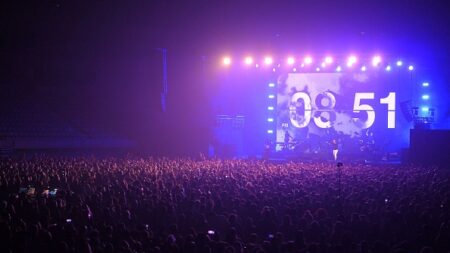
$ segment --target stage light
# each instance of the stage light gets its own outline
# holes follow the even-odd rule
[[[425,82],[423,83],[422,84],[423,87],[428,87],[429,85],[429,83],[427,82]]]
[[[270,99],[274,99],[275,97],[275,95],[271,94],[269,94],[268,97]]]
[[[324,62],[322,62],[321,65],[322,68],[325,68],[326,67],[326,63]]]
[[[295,72],[298,70],[295,68],[293,68],[292,71]]]
[[[333,62],[333,58],[331,56],[327,56],[326,58],[325,56],[325,63],[328,64],[332,64]]]
[[[374,56],[372,59],[372,66],[377,67],[381,62],[381,57],[377,55],[378,56]]]
[[[385,70],[387,71],[391,71],[391,66],[389,65],[387,66],[386,66]]]
[[[313,61],[312,57],[308,56],[304,58],[304,63],[308,65],[312,63]]]
[[[305,64],[303,62],[301,65],[301,68],[304,68],[305,66]]]
[[[348,67],[352,67],[357,61],[357,57],[355,56],[350,56],[347,60],[347,65]]]
[[[361,69],[361,71],[365,72],[367,70],[366,66],[362,66]]]
[[[404,63],[400,60],[399,59],[396,63],[397,66],[402,66],[403,64]]]
[[[246,65],[251,65],[253,62],[253,58],[249,56],[247,56],[244,61]]]
[[[341,70],[342,70],[340,66],[339,66],[336,68],[336,72],[341,72]]]
[[[414,70],[414,66],[412,65],[411,64],[408,68],[409,72],[410,71]]]
[[[275,120],[272,118],[268,118],[267,121],[269,122],[273,122]]]
[[[231,58],[229,57],[224,57],[223,60],[223,64],[227,66],[231,64]]]
[[[273,63],[273,59],[270,57],[265,57],[264,59],[264,63],[267,65],[271,65]]]
[[[275,72],[276,72],[276,68],[273,68],[272,71]]]
[[[268,130],[267,131],[268,134],[273,134],[273,130],[270,129]]]
[[[429,110],[429,108],[425,106],[423,107],[421,107],[421,111],[424,112],[428,112]]]
[[[255,64],[255,68],[259,68],[259,64]]]
[[[275,87],[275,83],[269,83],[268,86],[271,87]]]
[[[422,99],[424,100],[428,100],[429,99],[429,95],[428,94],[424,94],[423,96],[422,94]]]
[[[274,107],[273,106],[269,106],[266,108],[270,111],[273,111],[274,109]]]
[[[320,72],[321,69],[318,67],[316,68],[316,72]]]
[[[295,58],[293,57],[288,57],[287,60],[287,64],[289,65],[293,65],[295,62]]]

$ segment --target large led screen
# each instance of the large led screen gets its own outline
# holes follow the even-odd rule
[[[357,153],[365,149],[377,150],[379,152],[396,151],[408,145],[408,133],[411,124],[400,108],[402,103],[406,103],[411,97],[411,90],[409,86],[410,77],[385,73],[380,72],[338,73],[288,73],[278,77],[277,94],[277,150],[296,148],[303,152],[318,152],[328,149],[332,140],[337,140],[343,152],[352,153]]]

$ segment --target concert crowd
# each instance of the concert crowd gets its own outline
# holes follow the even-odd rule
[[[450,252],[450,170],[430,166],[345,164],[338,168],[335,163],[307,163],[295,162],[275,163],[257,160],[162,158],[103,158],[85,157],[73,158],[38,156],[28,159],[4,159],[0,161],[0,252],[134,252],[247,253],[328,253],[361,253],[410,252],[431,253]]]

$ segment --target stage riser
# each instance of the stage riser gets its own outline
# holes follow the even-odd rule
[[[411,162],[418,164],[435,164],[443,166],[450,169],[450,152],[450,130],[432,130],[418,129],[414,129],[410,131],[410,144],[409,157]]]

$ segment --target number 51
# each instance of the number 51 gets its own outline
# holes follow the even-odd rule
[[[358,113],[364,110],[367,114],[367,120],[363,121],[358,118],[353,118],[354,122],[359,122],[362,124],[362,128],[366,129],[371,127],[375,121],[375,111],[371,105],[362,103],[362,100],[374,99],[375,95],[374,93],[355,93],[355,97],[354,101],[353,110],[354,113]],[[388,104],[388,128],[395,128],[395,92],[390,92],[388,96],[380,99],[380,104]]]

